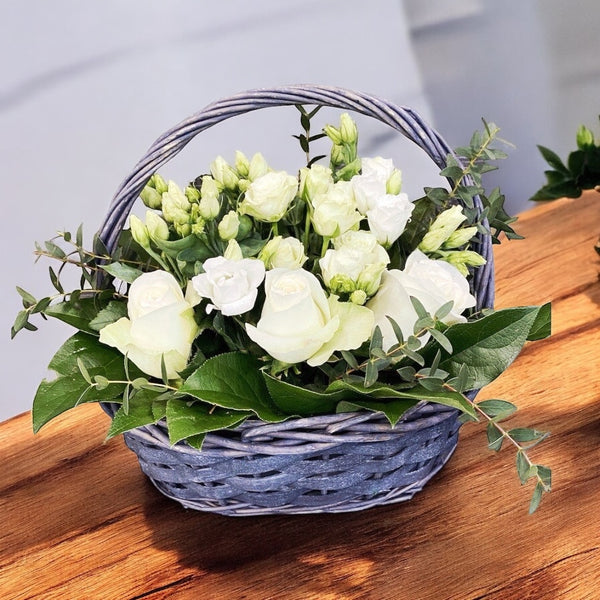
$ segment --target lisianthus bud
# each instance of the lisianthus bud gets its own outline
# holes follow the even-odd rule
[[[200,197],[200,191],[195,187],[190,185],[186,187],[185,191],[185,195],[188,199],[190,203],[196,203],[199,201]]]
[[[251,218],[247,215],[243,214],[244,215],[238,215],[239,223],[238,232],[235,239],[241,240],[245,239],[251,232],[253,227],[253,223]]]
[[[132,214],[129,218],[129,222],[131,233],[133,238],[138,244],[144,248],[149,248],[150,244],[150,239],[148,231],[144,224],[137,216]]]
[[[228,260],[242,260],[243,256],[241,249],[238,243],[235,239],[230,239],[226,249],[223,256]]]
[[[210,165],[210,169],[213,177],[224,189],[235,190],[238,183],[238,176],[235,170],[219,155]]]
[[[330,138],[334,145],[338,146],[342,144],[342,137],[341,133],[337,128],[333,126],[328,124],[323,129],[324,133]]]
[[[268,164],[261,153],[255,153],[250,161],[249,171],[247,177],[251,182],[264,175],[270,171]]]
[[[174,223],[174,228],[178,235],[182,238],[189,236],[192,232],[192,224],[188,223]]]
[[[388,194],[395,195],[399,194],[401,192],[402,184],[402,173],[399,169],[394,169],[390,177],[386,183],[386,191]]]
[[[163,193],[162,200],[162,210],[165,220],[170,223],[179,224],[184,224],[189,222],[190,203],[186,196],[175,182],[169,180],[167,192]]]
[[[155,188],[146,185],[140,194],[140,197],[145,205],[149,208],[154,209],[160,209],[162,204],[162,194],[158,192]]]
[[[154,173],[151,177],[148,183],[151,187],[153,187],[161,194],[165,193],[168,189],[168,184],[160,174]]]
[[[207,197],[214,198],[218,198],[219,194],[219,189],[214,179],[210,175],[206,175],[202,177],[201,192],[201,197],[203,198]]]
[[[343,143],[348,144],[356,144],[358,140],[358,132],[356,124],[353,120],[348,113],[343,113],[340,117],[340,126],[339,130],[341,138]]]
[[[358,289],[353,292],[350,296],[350,300],[353,304],[360,305],[364,305],[367,299],[367,294],[362,289]]]
[[[156,212],[149,210],[146,212],[145,223],[146,229],[148,234],[152,240],[166,241],[169,237],[169,229],[167,224]]]
[[[249,174],[250,166],[250,162],[243,152],[239,151],[235,151],[235,168],[240,178],[247,178]]]
[[[238,214],[234,211],[229,211],[222,219],[218,226],[218,231],[219,235],[222,240],[227,241],[236,237],[238,232],[240,222]]]
[[[298,239],[291,237],[276,236],[267,243],[259,255],[259,258],[264,262],[267,269],[280,268],[294,269],[299,268],[306,262],[307,258],[304,252],[304,246]]]
[[[478,267],[487,263],[486,259],[474,251],[450,251],[452,252],[443,253],[442,259],[455,267],[466,277],[468,274],[468,266]]]
[[[459,228],[449,236],[449,237],[443,245],[444,248],[447,249],[459,248],[463,246],[469,242],[477,232],[477,226],[473,226],[471,227]]]
[[[419,245],[419,249],[423,252],[436,252],[441,246],[460,225],[464,221],[466,220],[466,216],[462,212],[462,206],[455,205],[439,214],[432,224]]]
[[[594,137],[593,132],[583,125],[578,128],[576,139],[577,143],[577,147],[582,150],[594,145]]]
[[[312,200],[316,195],[326,193],[334,183],[331,169],[322,165],[314,164],[309,168],[302,168],[300,171],[300,189],[299,193],[302,198],[306,200]]]

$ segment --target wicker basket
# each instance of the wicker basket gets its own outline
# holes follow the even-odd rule
[[[459,426],[458,411],[438,404],[422,402],[406,412],[393,429],[381,413],[346,413],[294,419],[272,425],[249,419],[235,429],[208,434],[201,452],[182,442],[171,446],[162,423],[136,429],[124,434],[126,444],[137,454],[142,470],[163,494],[180,502],[184,507],[236,516],[284,513],[345,512],[411,499],[448,460],[456,447]],[[158,138],[118,189],[99,233],[109,249],[114,247],[132,206],[151,175],[162,165],[182,150],[185,145],[200,132],[231,117],[266,107],[298,104],[327,106],[360,113],[377,119],[395,129],[422,148],[441,169],[451,148],[413,111],[365,94],[332,87],[300,85],[248,91],[213,103]],[[493,262],[490,237],[485,235],[478,240],[477,251],[487,259],[487,265],[477,270],[471,285],[479,309],[493,305]],[[112,416],[119,405],[103,404],[105,411]],[[474,198],[477,209],[482,210],[480,199]]]

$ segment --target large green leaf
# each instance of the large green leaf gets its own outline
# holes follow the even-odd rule
[[[547,306],[541,306],[512,308],[496,311],[476,321],[453,325],[444,333],[452,345],[454,351],[451,356],[446,355],[440,363],[440,367],[452,375],[457,377],[463,364],[468,376],[473,379],[473,388],[477,389],[487,385],[508,368],[518,355],[530,335],[537,339],[540,331],[547,329],[544,324],[549,317],[549,310]]]
[[[82,331],[97,335],[97,332],[89,324],[97,315],[102,306],[96,298],[80,298],[75,301],[66,301],[51,305],[43,312],[48,316],[56,318]]]
[[[166,408],[166,417],[170,442],[174,444],[181,440],[197,436],[204,433],[228,428],[241,422],[253,414],[249,412],[233,411],[208,406],[200,403],[191,403],[183,399],[174,398],[168,401]]]
[[[309,416],[321,414],[329,414],[334,413],[338,402],[350,396],[346,390],[341,390],[328,393],[315,391],[288,383],[280,380],[265,373],[262,374],[273,403],[282,411],[288,415],[301,416]]]
[[[82,402],[103,401],[114,400],[123,393],[124,384],[111,384],[100,390],[90,386],[80,371],[75,357],[79,358],[92,378],[97,375],[113,380],[125,380],[124,357],[118,350],[101,344],[96,337],[80,332],[66,341],[51,360],[49,368],[57,374],[54,379],[41,381],[33,402],[33,428],[35,433],[51,419]],[[142,374],[131,364],[129,370],[130,377],[137,377]]]
[[[261,373],[259,363],[252,356],[239,352],[223,353],[204,362],[182,385],[180,392],[204,401],[224,408],[242,411],[252,411],[262,420],[268,422],[278,422],[286,418],[271,401],[269,394]]]
[[[162,394],[162,390],[141,389],[129,398],[129,403],[128,412],[126,413],[123,406],[118,409],[114,416],[106,438],[109,439],[126,431],[139,427],[155,423],[158,420],[155,415],[153,407],[156,398]]]
[[[375,412],[380,412],[384,414],[392,426],[395,426],[403,414],[410,408],[419,402],[415,399],[409,399],[391,400],[387,402],[379,402],[372,400],[356,399],[351,401],[342,401],[337,405],[336,412],[349,412],[358,411],[366,409]]]
[[[349,400],[352,402],[359,398],[362,402],[367,402],[366,397],[370,397],[376,399],[381,399],[388,398],[393,399],[422,400],[434,402],[458,409],[470,415],[475,417],[476,415],[472,405],[462,394],[448,390],[434,391],[436,390],[429,390],[418,384],[412,388],[399,390],[388,384],[378,382],[366,388],[362,383],[339,380],[332,383],[327,389],[329,391],[336,391],[345,390],[353,394],[354,398]],[[344,399],[348,400],[348,396]]]

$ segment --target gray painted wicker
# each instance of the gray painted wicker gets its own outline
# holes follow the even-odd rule
[[[137,454],[142,470],[163,494],[178,501],[185,507],[235,516],[283,513],[345,512],[411,499],[448,460],[456,447],[459,426],[458,411],[437,404],[419,403],[405,414],[393,429],[382,414],[368,412],[338,414],[289,420],[279,424],[267,424],[250,419],[234,429],[207,435],[201,452],[182,442],[171,447],[161,422],[124,433],[126,444]],[[450,149],[444,140],[412,110],[369,95],[338,88],[312,85],[297,85],[268,89],[251,90],[213,103],[159,137],[119,187],[99,232],[109,249],[113,248],[131,209],[148,179],[162,165],[182,150],[198,133],[228,118],[262,108],[296,104],[329,106],[370,116],[397,130],[420,147],[441,168]],[[477,249],[487,260],[487,264],[478,270],[472,284],[478,308],[492,307],[494,294],[493,259],[490,236],[480,236]],[[113,415],[117,405],[103,404],[107,413]],[[482,210],[479,198],[474,198],[477,209]]]

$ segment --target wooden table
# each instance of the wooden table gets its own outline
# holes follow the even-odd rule
[[[554,333],[550,339],[528,345],[517,361],[498,381],[481,392],[480,399],[498,397],[514,400],[520,407],[513,423],[551,431],[553,435],[532,453],[534,459],[553,468],[554,488],[533,516],[526,514],[531,490],[520,487],[514,467],[515,453],[506,449],[497,454],[487,450],[484,429],[474,423],[463,426],[458,449],[448,465],[412,502],[337,515],[232,518],[189,511],[162,497],[142,476],[135,457],[119,439],[103,443],[108,419],[96,405],[83,406],[56,420],[34,438],[28,413],[0,424],[0,515],[0,597],[4,599],[126,599],[141,598],[308,599],[445,600],[600,599],[600,589],[600,262],[592,247],[600,232],[600,195],[592,192],[577,200],[563,200],[537,207],[522,216],[518,229],[528,240],[508,242],[497,248],[497,306],[553,302]]]

